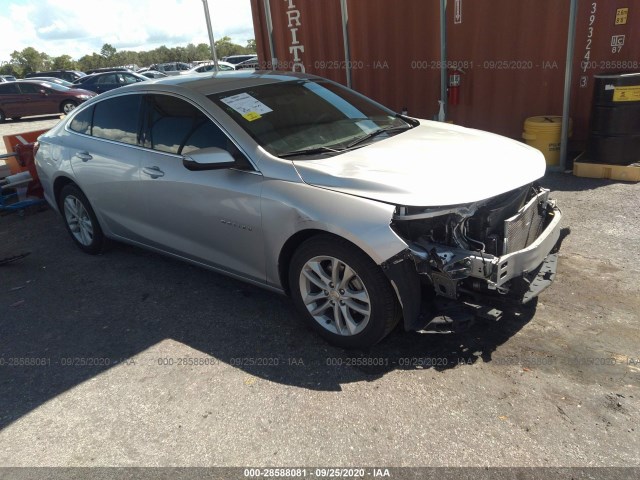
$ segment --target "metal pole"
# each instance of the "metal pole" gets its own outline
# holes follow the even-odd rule
[[[275,54],[275,50],[273,36],[273,24],[272,20],[270,4],[270,0],[264,0],[265,17],[268,31],[268,35],[269,45],[271,60],[271,70],[277,70],[278,66],[277,63],[277,59]]]
[[[575,43],[575,35],[577,15],[578,0],[571,0],[568,33],[565,73],[564,89],[563,110],[561,130],[560,161],[560,168],[563,172],[566,168],[568,148],[569,125],[570,115],[570,102],[573,62]]]
[[[343,35],[344,51],[346,67],[346,77],[347,85],[350,89],[352,86],[352,76],[350,60],[350,53],[348,31],[348,17],[347,0],[341,0],[342,27]]]
[[[215,47],[215,43],[211,23],[208,5],[208,0],[202,0],[204,9],[207,27],[210,45],[212,56],[214,63],[214,67],[215,71],[219,71],[218,65],[218,61],[216,52]]]
[[[440,0],[440,44],[441,66],[441,99],[445,114],[445,118],[446,120],[447,106],[447,78],[446,45],[446,12],[447,0]]]

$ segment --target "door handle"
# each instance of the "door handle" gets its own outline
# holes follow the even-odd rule
[[[164,172],[158,167],[156,166],[153,166],[149,167],[144,167],[142,170],[143,173],[150,176],[153,179],[157,178],[162,177],[164,176]]]
[[[84,162],[88,162],[87,161],[92,159],[93,158],[88,152],[84,151],[83,152],[79,152],[75,155]]]

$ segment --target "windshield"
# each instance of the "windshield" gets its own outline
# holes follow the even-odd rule
[[[52,82],[44,81],[40,84],[47,87],[60,92],[65,92],[69,91],[69,87],[56,83]]]
[[[210,99],[224,110],[266,150],[276,156],[335,154],[368,140],[381,139],[413,126],[400,118],[390,110],[336,83],[324,80],[295,80],[258,86],[210,95]]]

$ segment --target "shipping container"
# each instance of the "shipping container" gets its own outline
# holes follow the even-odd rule
[[[407,108],[410,115],[430,119],[437,116],[441,90],[440,0],[251,0],[259,59],[263,66],[270,68],[276,61],[280,70],[308,72],[343,83],[397,111]],[[447,76],[457,74],[459,103],[447,105],[447,119],[462,125],[487,130],[514,138],[521,138],[524,120],[535,115],[562,115],[570,9],[570,0],[448,0],[445,15]],[[573,121],[573,148],[583,149],[586,141],[595,73],[640,71],[640,3],[627,0],[579,0],[577,13],[570,110]]]

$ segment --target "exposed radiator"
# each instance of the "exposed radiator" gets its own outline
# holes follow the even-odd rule
[[[533,198],[515,215],[504,222],[505,241],[503,254],[508,254],[525,248],[535,241],[542,232],[545,226],[546,208],[549,191],[543,190]]]

